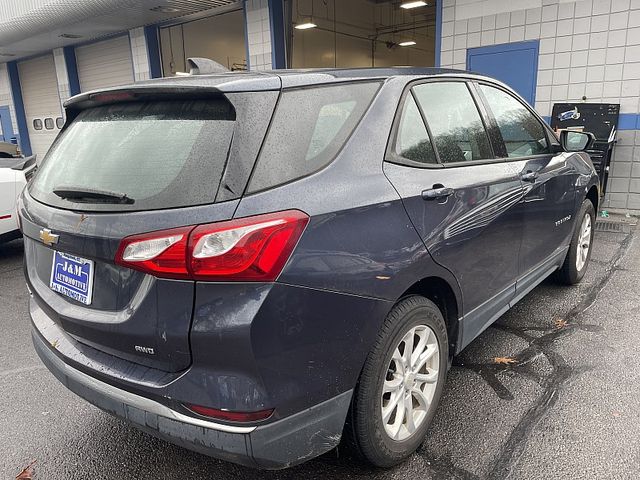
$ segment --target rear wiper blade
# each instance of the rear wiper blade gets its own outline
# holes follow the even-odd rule
[[[63,199],[72,200],[80,202],[112,203],[117,204],[132,204],[136,201],[130,198],[124,193],[80,187],[68,186],[61,186],[53,189],[53,193]]]

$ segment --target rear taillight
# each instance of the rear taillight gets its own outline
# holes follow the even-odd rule
[[[299,211],[293,210],[221,222],[154,232],[126,237],[119,246],[115,260],[117,264],[161,277],[210,281],[272,281],[276,279],[291,254],[309,219],[307,215]]]

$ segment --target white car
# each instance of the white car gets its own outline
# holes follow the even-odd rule
[[[12,240],[20,237],[19,225],[16,213],[16,200],[22,190],[35,172],[36,168],[36,161],[35,156],[25,158],[0,158],[0,243]]]

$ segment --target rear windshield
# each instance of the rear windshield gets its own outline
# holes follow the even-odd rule
[[[284,91],[278,105],[264,145],[250,182],[249,191],[255,192],[308,175],[322,168],[332,161],[355,128],[370,104],[380,85],[380,83],[352,83]]]
[[[134,102],[102,106],[84,110],[61,135],[47,155],[29,190],[32,196],[43,203],[64,208],[101,211],[162,209],[213,203],[227,157],[235,123],[235,110],[225,98],[220,99],[152,102]],[[86,191],[114,193],[113,198],[126,196],[126,202],[113,200],[107,195],[97,199],[95,194],[83,198],[80,192]],[[55,191],[76,193],[61,197]]]

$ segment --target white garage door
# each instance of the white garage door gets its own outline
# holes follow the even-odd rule
[[[19,74],[32,153],[38,155],[38,161],[41,161],[58,133],[60,124],[56,125],[56,119],[63,117],[59,95],[53,55],[46,55],[34,59],[18,63]]]
[[[75,51],[81,92],[102,88],[133,83],[134,79],[131,50],[128,35],[124,35],[112,39],[79,47]]]

